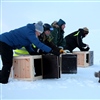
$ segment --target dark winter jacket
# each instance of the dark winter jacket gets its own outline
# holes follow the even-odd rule
[[[53,40],[52,41],[57,47],[62,46],[64,49],[65,45],[64,34],[64,32],[61,28],[57,23],[58,22],[53,22],[51,26],[53,27],[53,31],[51,33],[53,37]]]
[[[12,30],[9,32],[4,33],[0,35],[0,41],[1,41],[7,44],[13,48],[11,49],[18,49],[22,47],[26,47],[27,51],[32,52],[33,50],[30,44],[33,44],[42,50],[44,50],[46,52],[50,52],[51,50],[51,48],[40,42],[38,38],[36,36],[35,32],[35,28],[34,24],[27,24],[29,25],[13,30]]]
[[[58,52],[61,50],[57,47],[56,46],[52,41],[53,38],[51,34],[48,36],[45,35],[45,33],[43,33],[39,36],[39,40],[48,46],[52,48],[52,50],[56,51],[57,52]]]
[[[83,29],[79,29],[79,30],[72,33],[66,36],[65,35],[66,44],[66,48],[64,49],[68,49],[71,53],[77,46],[81,51],[88,51],[89,49],[89,47],[84,49],[84,47],[88,46],[84,43],[83,43],[82,39],[85,37],[84,30]]]

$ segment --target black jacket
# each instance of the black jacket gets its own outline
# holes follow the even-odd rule
[[[52,39],[53,38],[52,35],[47,36],[43,33],[38,37],[40,41],[51,48],[52,50],[50,53],[57,55],[60,55],[60,48],[57,47],[53,44]],[[29,54],[33,55],[37,55],[40,54],[38,55],[43,54],[48,54],[44,51],[40,50],[36,47],[34,49],[33,45],[32,47],[35,52],[36,53],[32,52]]]
[[[72,33],[66,36],[65,35],[66,45],[65,49],[67,49],[71,52],[77,47],[82,51],[88,51],[89,50],[89,46],[88,48],[87,45],[85,43],[84,44],[82,40],[85,36],[84,31],[83,29],[79,29],[79,30]],[[84,48],[85,47],[87,48]]]
[[[57,47],[56,46],[52,41],[53,38],[52,35],[47,36],[43,33],[39,36],[39,40],[51,48],[52,48],[52,50],[59,52],[61,50]]]

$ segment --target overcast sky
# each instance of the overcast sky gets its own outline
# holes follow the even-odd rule
[[[75,1],[77,2],[69,1],[71,2],[59,1],[55,0],[55,2],[51,1],[53,2],[48,1],[50,2],[43,1],[37,2],[30,0],[31,1],[19,0],[14,1],[16,0],[11,1],[7,0],[2,0],[0,3],[1,10],[0,15],[0,23],[1,21],[0,28],[1,26],[0,31],[3,32],[8,31],[12,29],[18,28],[25,25],[29,23],[33,23],[41,20],[43,23],[47,23],[51,24],[52,22],[56,20],[57,22],[60,18],[63,19],[66,23],[66,27],[65,31],[67,35],[70,32],[77,30],[77,29],[85,26],[89,28],[94,30],[96,29],[100,29],[100,3],[99,1],[94,2],[93,0],[88,2],[85,0],[83,2]]]

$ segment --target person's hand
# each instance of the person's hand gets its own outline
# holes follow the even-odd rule
[[[66,50],[63,51],[66,53],[72,53],[70,51],[66,49]]]
[[[80,50],[82,51],[89,51],[90,47],[86,46],[87,47],[82,47],[84,48]]]
[[[47,54],[47,52],[43,51],[40,49],[39,49],[36,51],[40,54]]]
[[[90,47],[88,47],[84,50],[89,51]]]
[[[64,53],[64,50],[62,49],[60,49],[60,53]]]
[[[85,49],[89,48],[89,45],[87,43],[86,46],[82,48]]]
[[[55,54],[53,55],[59,56],[60,54],[60,52],[53,50],[51,50],[50,53]]]

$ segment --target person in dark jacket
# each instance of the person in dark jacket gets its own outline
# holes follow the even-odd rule
[[[90,30],[86,27],[82,28],[81,28],[74,32],[66,36],[65,35],[66,45],[65,49],[70,50],[68,51],[73,52],[73,51],[77,46],[80,50],[81,51],[88,51],[90,49],[89,45],[88,45],[82,42],[84,41],[82,41],[83,39],[84,38],[88,35],[89,31]]]
[[[53,26],[52,28],[49,24],[45,23],[44,26],[44,32],[39,36],[39,40],[48,46],[52,48],[53,51],[56,51],[62,53],[64,52],[62,49],[57,47],[52,41],[54,37],[53,37],[51,33],[53,30]],[[44,51],[40,50],[40,54],[45,53]]]
[[[58,47],[64,49],[65,47],[65,42],[64,35],[65,23],[66,25],[65,21],[64,21],[61,19],[60,18],[58,22],[56,21],[54,21],[51,25],[54,29],[51,33],[54,38],[53,38],[52,42]]]
[[[43,24],[40,20],[38,23],[28,24],[25,26],[21,27],[17,29],[11,30],[11,31],[0,34],[0,49],[1,55],[2,65],[3,63],[2,71],[0,73],[0,83],[4,83],[4,84],[8,83],[8,81],[12,65],[13,61],[13,51],[14,49],[18,49],[24,46],[27,50],[28,52],[32,52],[34,51],[31,46],[31,44],[33,44],[37,47],[44,51],[49,53],[50,52],[56,55],[60,54],[52,51],[54,50],[51,49],[51,48],[44,44],[40,42],[38,38],[37,37],[44,31]]]

